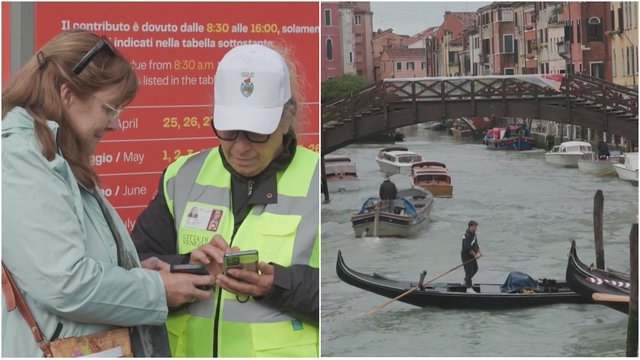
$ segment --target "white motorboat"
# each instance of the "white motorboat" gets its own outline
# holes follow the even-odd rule
[[[333,192],[352,191],[359,190],[359,180],[357,173],[356,165],[348,156],[336,155],[325,155],[324,157],[326,181],[329,192]]]
[[[592,149],[591,144],[587,142],[577,141],[568,141],[555,146],[548,152],[545,155],[546,161],[552,164],[570,167],[578,167],[578,161],[582,158],[585,153],[591,153]]]
[[[423,161],[422,155],[410,151],[405,147],[387,147],[380,151],[376,159],[380,169],[383,173],[390,175],[400,174],[407,175],[411,175],[411,167],[413,163]]]
[[[620,179],[626,180],[638,183],[638,152],[631,153],[626,153],[625,156],[624,164],[614,164],[614,167]]]
[[[578,160],[578,167],[579,171],[594,175],[600,176],[611,175],[615,175],[616,171],[614,165],[621,162],[625,159],[614,152],[611,152],[611,156],[606,159],[599,159],[596,153],[590,153],[584,154],[582,158]]]

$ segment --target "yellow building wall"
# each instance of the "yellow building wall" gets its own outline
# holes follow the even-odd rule
[[[638,88],[638,2],[611,2],[611,7],[615,15],[614,30],[605,29],[606,33],[611,39],[612,48],[613,82],[619,85]],[[618,31],[619,27],[618,9],[623,8],[623,20],[624,28],[621,33]]]

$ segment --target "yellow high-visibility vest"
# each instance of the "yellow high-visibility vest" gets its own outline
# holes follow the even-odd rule
[[[216,337],[218,357],[318,357],[319,334],[317,326],[295,318],[275,308],[264,305],[252,298],[243,303],[233,294],[217,287],[211,298],[188,305],[185,309],[170,315],[166,322],[173,357],[213,357],[214,337]],[[305,264],[318,268],[318,226],[319,222],[318,205],[318,154],[299,146],[289,166],[277,174],[277,204],[255,205],[240,226],[231,244],[243,250],[257,249],[261,261],[276,263],[285,267],[294,264]],[[184,254],[209,241],[214,235],[219,234],[228,242],[233,237],[234,219],[231,203],[231,175],[224,167],[217,147],[189,156],[180,158],[166,169],[164,180],[165,200],[173,216],[177,232],[177,246],[179,254]]]

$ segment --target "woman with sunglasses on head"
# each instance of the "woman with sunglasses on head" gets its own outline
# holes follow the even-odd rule
[[[141,267],[134,245],[118,215],[102,194],[99,179],[91,166],[91,156],[105,132],[118,130],[118,113],[135,97],[138,82],[130,63],[113,48],[107,39],[85,31],[73,30],[61,33],[45,44],[11,80],[3,90],[2,147],[2,259],[46,341],[103,332],[120,327],[132,327],[131,343],[135,356],[169,355],[166,334],[161,326],[168,315],[168,306],[177,306],[190,300],[210,298],[210,293],[195,287],[213,282],[211,277],[171,273],[165,265],[151,258],[146,265],[154,270]],[[9,311],[2,306],[2,355],[12,357],[40,357],[44,353],[35,341],[20,311]]]
[[[230,50],[218,64],[214,84],[214,131],[220,141],[220,146],[178,159],[165,170],[156,195],[137,219],[132,235],[141,258],[155,256],[171,263],[204,263],[216,280],[214,296],[194,303],[171,315],[167,322],[172,353],[176,357],[318,357],[319,287],[318,254],[319,230],[319,179],[318,154],[297,145],[294,129],[298,118],[299,80],[292,65],[280,53],[262,45],[243,45]],[[237,250],[257,250],[260,261],[257,273],[244,269],[231,269],[222,275],[223,254]],[[197,223],[188,216],[195,206],[198,213]]]

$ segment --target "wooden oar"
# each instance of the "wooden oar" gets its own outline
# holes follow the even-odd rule
[[[411,288],[403,293],[388,301],[383,304],[376,307],[370,310],[366,315],[371,315],[380,310],[389,304],[409,294],[419,288],[419,285]],[[482,253],[478,258],[471,259],[462,263],[447,271],[437,276],[422,284],[423,286],[432,282],[446,275],[468,263],[469,263],[482,257]]]
[[[599,301],[620,302],[629,302],[630,300],[630,296],[626,295],[616,295],[597,292],[592,293],[592,299],[595,301]]]

